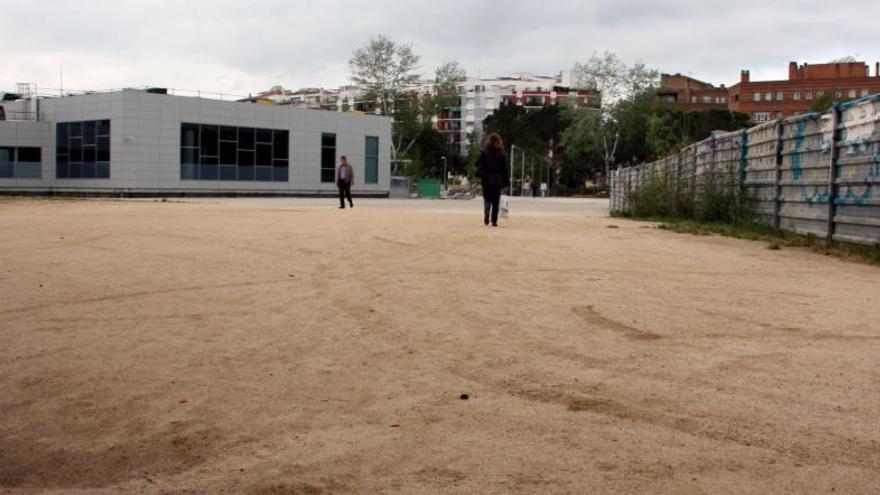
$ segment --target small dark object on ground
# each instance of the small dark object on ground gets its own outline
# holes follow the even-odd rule
[[[607,228],[613,229],[617,229],[620,227],[616,225],[608,225]]]
[[[461,400],[467,400],[469,399],[469,395],[465,393],[463,394],[461,394],[460,397]]]

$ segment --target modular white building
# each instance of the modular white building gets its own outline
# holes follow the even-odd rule
[[[124,90],[114,92],[3,102],[7,120],[0,120],[0,192],[69,194],[144,195],[336,195],[335,170],[341,156],[346,156],[354,169],[353,195],[385,197],[389,194],[390,170],[391,119],[386,117],[168,95],[154,90]]]

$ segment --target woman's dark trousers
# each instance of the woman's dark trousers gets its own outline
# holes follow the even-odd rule
[[[488,225],[491,220],[492,225],[497,225],[499,207],[501,192],[501,188],[484,188],[483,192],[484,204],[484,224]]]

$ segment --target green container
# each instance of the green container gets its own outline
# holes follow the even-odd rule
[[[418,193],[419,197],[436,198],[440,198],[441,184],[440,179],[420,179],[418,182]]]

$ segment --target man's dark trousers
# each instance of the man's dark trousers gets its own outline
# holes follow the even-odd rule
[[[345,208],[345,199],[347,199],[351,207],[353,207],[351,192],[351,186],[350,182],[342,180],[338,180],[337,184],[339,191],[340,208]]]

